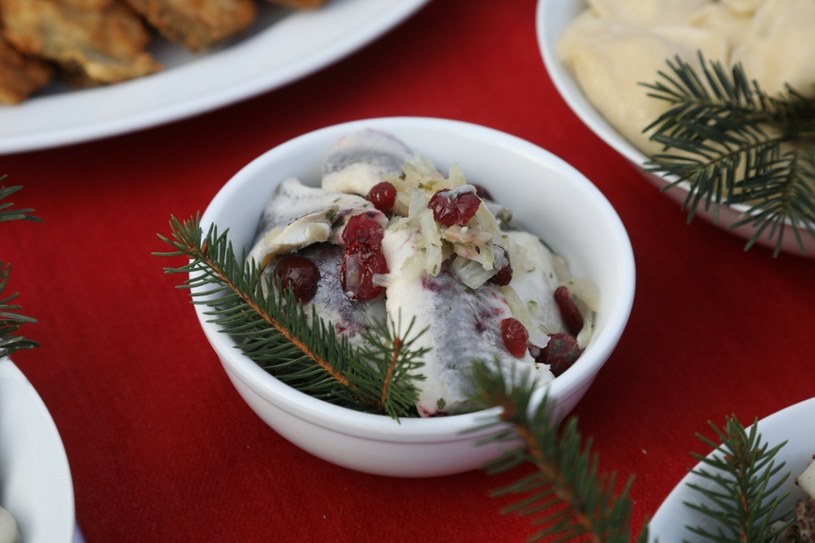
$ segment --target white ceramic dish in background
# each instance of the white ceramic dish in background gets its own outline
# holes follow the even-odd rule
[[[228,231],[237,251],[251,245],[262,210],[278,183],[291,175],[311,184],[318,184],[323,161],[332,145],[343,135],[368,127],[391,133],[434,162],[442,170],[457,162],[469,180],[485,185],[499,201],[512,210],[520,225],[539,235],[569,260],[573,274],[590,278],[602,292],[596,334],[578,362],[553,383],[549,391],[562,414],[570,410],[584,394],[619,340],[628,318],[634,297],[635,271],[631,246],[623,224],[607,200],[584,176],[552,154],[528,142],[488,128],[449,120],[418,118],[387,118],[358,121],[325,128],[293,139],[263,154],[236,174],[215,197],[201,219],[204,232],[212,223]],[[201,305],[195,307],[205,333],[240,395],[265,422],[293,443],[326,460],[359,471],[396,476],[430,476],[450,474],[475,469],[497,453],[495,446],[475,446],[475,436],[461,433],[473,427],[484,413],[435,418],[395,420],[331,405],[297,391],[272,377],[238,350],[233,339],[220,332],[208,320]]]
[[[297,12],[260,3],[259,16],[247,35],[222,47],[198,54],[187,53],[181,46],[159,40],[152,50],[165,67],[163,71],[147,77],[110,86],[71,91],[55,86],[47,94],[34,97],[17,106],[0,106],[0,154],[33,150],[86,141],[154,126],[211,110],[282,86],[337,61],[377,38],[417,11],[428,0],[332,0],[319,10]]]
[[[57,429],[46,407],[33,387],[20,370],[7,358],[0,358],[0,504],[12,514],[16,521],[25,543],[65,543],[82,541],[75,528],[73,487],[66,454]]]
[[[667,178],[645,171],[643,167],[647,160],[645,155],[618,132],[594,107],[586,97],[578,84],[557,55],[557,45],[565,27],[588,6],[586,0],[538,0],[536,15],[536,28],[538,43],[545,67],[554,85],[564,100],[582,122],[607,144],[637,167],[644,177],[662,190],[668,183]],[[747,209],[744,205],[720,206],[717,221],[713,215],[713,210],[705,211],[701,205],[697,215],[745,239],[751,239],[755,230],[748,225],[735,228],[730,227],[740,219]],[[666,190],[666,194],[678,202],[683,202],[688,192],[689,184],[683,183]],[[807,256],[815,257],[815,240],[804,227],[799,229]],[[788,231],[783,239],[782,250],[792,254],[801,254],[794,235]],[[776,242],[765,235],[758,240],[760,244],[775,248]]]
[[[778,454],[776,463],[787,462],[783,472],[788,471],[792,474],[781,491],[791,491],[790,496],[781,504],[780,509],[786,508],[805,495],[794,483],[794,478],[802,472],[815,453],[815,403],[815,397],[790,406],[763,419],[758,422],[758,429],[762,437],[761,441],[768,443],[771,447],[788,441]],[[686,526],[710,526],[707,521],[698,513],[685,506],[684,502],[700,502],[701,495],[687,487],[688,483],[696,483],[706,487],[710,484],[690,472],[674,489],[660,506],[649,525],[649,536],[651,541],[675,542],[690,538],[693,534],[686,530]],[[695,469],[703,468],[700,463]]]

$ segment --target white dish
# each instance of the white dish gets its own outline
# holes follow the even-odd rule
[[[16,521],[25,543],[67,543],[74,541],[75,527],[73,488],[67,457],[57,429],[45,405],[33,387],[20,370],[7,358],[0,358],[0,504],[12,514]]]
[[[444,170],[457,163],[468,180],[485,185],[501,204],[511,209],[520,227],[542,236],[551,247],[569,261],[573,275],[589,278],[601,293],[594,336],[580,358],[547,388],[560,416],[571,410],[584,395],[616,345],[627,322],[634,298],[635,272],[632,248],[623,224],[605,197],[579,172],[549,152],[519,138],[489,128],[451,120],[420,118],[382,118],[340,124],[305,134],[268,151],[243,168],[219,191],[201,218],[201,227],[205,233],[213,223],[222,233],[226,228],[237,254],[252,243],[263,208],[277,185],[288,176],[316,185],[321,175],[322,162],[333,145],[343,136],[368,127],[392,134]],[[219,331],[202,303],[194,305],[202,328],[236,389],[256,414],[278,433],[310,453],[347,468],[382,475],[417,477],[444,475],[476,469],[498,454],[499,444],[476,446],[476,441],[486,433],[462,434],[482,422],[484,413],[396,421],[386,416],[364,413],[333,405],[302,393],[275,378],[238,350],[234,339]]]
[[[627,140],[599,113],[583,93],[579,85],[561,61],[557,53],[557,47],[560,37],[568,24],[588,6],[586,0],[538,0],[536,15],[536,30],[539,48],[546,68],[551,80],[563,99],[581,121],[608,145],[632,163],[645,178],[659,188],[663,190],[671,179],[645,171],[646,155]],[[745,205],[720,206],[717,219],[712,209],[706,210],[700,205],[697,215],[745,239],[751,239],[756,231],[748,224],[733,229],[733,224],[743,218],[743,214],[747,209]],[[689,189],[687,181],[665,191],[667,195],[679,203],[684,201]],[[815,257],[815,240],[802,225],[798,229],[807,255]],[[786,231],[780,250],[793,254],[801,254],[794,235]],[[762,245],[775,248],[776,242],[765,233],[757,242]]]
[[[815,427],[812,423],[815,418],[815,397],[781,410],[759,421],[758,428],[763,441],[772,446],[788,441],[777,455],[777,462],[784,461],[786,465],[782,473],[788,471],[792,474],[785,485],[784,490],[790,490],[791,494],[781,505],[782,509],[789,506],[805,494],[793,484],[794,477],[801,473],[815,453]],[[692,534],[684,528],[689,525],[698,526],[702,524],[703,518],[700,514],[685,506],[684,502],[700,502],[701,494],[690,489],[687,485],[693,482],[708,486],[700,477],[689,472],[672,491],[658,509],[649,525],[649,537],[651,541],[674,542],[689,538]],[[702,468],[701,463],[693,469]]]
[[[267,6],[260,9],[258,19],[246,35],[214,50],[195,55],[186,52],[178,45],[161,42],[152,51],[165,66],[163,71],[147,77],[110,86],[72,91],[56,87],[17,106],[0,106],[0,155],[86,141],[154,126],[207,111],[277,88],[335,62],[377,38],[417,11],[428,0],[332,0],[319,10],[298,12]]]

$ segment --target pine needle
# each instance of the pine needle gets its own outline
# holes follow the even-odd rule
[[[532,518],[533,524],[541,528],[530,540],[570,541],[575,540],[602,543],[629,543],[631,539],[631,502],[628,495],[632,480],[628,480],[619,491],[615,474],[605,475],[599,471],[597,454],[593,452],[591,440],[582,438],[577,428],[577,419],[571,417],[558,430],[553,408],[546,398],[533,407],[533,398],[537,388],[529,373],[518,379],[514,374],[508,381],[500,369],[482,362],[476,362],[473,373],[476,390],[475,401],[482,406],[498,406],[502,408],[501,416],[474,430],[497,426],[500,430],[490,439],[515,445],[486,467],[487,473],[501,473],[522,465],[533,465],[533,473],[494,492],[495,496],[516,495],[521,497],[503,511]],[[647,541],[647,529],[638,536],[637,541]]]
[[[754,232],[744,247],[747,251],[765,234],[774,244],[774,257],[779,254],[786,235],[791,231],[801,253],[806,254],[802,231],[815,238],[815,99],[807,97],[790,87],[777,96],[770,96],[748,77],[739,63],[728,71],[719,62],[708,62],[699,54],[701,72],[678,57],[667,62],[668,72],[659,72],[660,79],[654,83],[643,84],[649,91],[648,95],[669,104],[670,108],[643,131],[653,131],[650,138],[664,146],[664,150],[652,156],[646,166],[649,171],[675,177],[666,190],[682,182],[689,182],[689,191],[683,205],[690,223],[699,209],[712,212],[717,221],[719,206],[743,204],[747,211],[731,227],[749,226]]]
[[[778,520],[790,516],[788,511],[779,511],[781,503],[790,493],[780,491],[791,473],[782,471],[785,466],[785,462],[776,462],[776,456],[786,442],[771,447],[763,441],[755,423],[747,431],[736,418],[727,416],[723,430],[709,423],[716,435],[716,441],[702,435],[698,436],[703,443],[713,448],[715,453],[707,456],[696,454],[691,455],[702,464],[692,472],[701,479],[701,483],[689,483],[688,487],[700,495],[700,501],[684,503],[688,507],[713,522],[704,525],[686,527],[697,538],[693,541],[711,541],[719,543],[764,543],[776,540],[788,524]]]
[[[4,295],[11,270],[11,264],[0,260],[0,357],[5,357],[18,350],[34,348],[39,344],[18,334],[23,325],[37,323],[36,319],[24,315],[18,312],[23,308],[13,302],[17,297],[19,293],[13,293],[9,295]],[[39,219],[31,215],[33,209],[14,209],[14,203],[2,201],[23,188],[19,186],[12,186],[8,187],[0,186],[0,222],[16,220],[27,220],[38,221]],[[0,176],[0,183],[4,180],[6,176]]]
[[[165,272],[190,274],[182,287],[191,290],[193,303],[207,305],[205,313],[220,330],[234,338],[242,352],[281,381],[305,393],[332,403],[365,411],[384,413],[396,419],[413,414],[418,392],[414,383],[422,377],[416,373],[422,365],[421,359],[428,349],[416,349],[413,344],[423,331],[416,332],[412,321],[403,332],[401,322],[374,323],[370,331],[363,335],[365,347],[353,346],[345,336],[336,334],[334,326],[319,315],[314,305],[309,313],[297,302],[291,289],[283,289],[272,273],[267,276],[244,256],[236,258],[227,230],[219,234],[214,224],[203,237],[199,215],[184,221],[170,217],[170,237],[158,236],[174,250],[154,253],[158,256],[184,256],[190,260],[186,266],[165,268]]]
[[[24,187],[20,186],[4,186],[0,185],[0,222],[6,221],[19,220],[40,221],[40,219],[32,215],[34,210],[29,208],[19,209],[14,209],[14,202],[4,202],[4,200]],[[6,175],[0,175],[0,183],[6,179]]]

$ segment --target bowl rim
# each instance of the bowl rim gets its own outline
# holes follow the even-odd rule
[[[38,462],[48,464],[39,466],[51,476],[48,486],[50,498],[65,499],[64,508],[60,509],[57,516],[49,516],[47,536],[59,534],[58,541],[71,542],[77,529],[75,516],[76,510],[74,488],[70,465],[65,447],[55,422],[42,398],[23,372],[9,356],[0,357],[0,386],[0,393],[5,386],[16,388],[24,404],[15,406],[25,409],[27,422],[31,424],[27,427],[30,432],[26,437],[41,439],[36,454]],[[25,541],[25,525],[21,523],[20,512],[12,509],[17,525]],[[39,520],[43,513],[38,513],[23,520]],[[30,492],[39,492],[45,490],[40,486],[31,486]],[[9,504],[4,504],[5,508],[9,509]]]
[[[578,392],[587,379],[591,381],[614,349],[626,326],[634,300],[636,273],[632,246],[622,221],[610,203],[598,188],[579,171],[549,151],[526,140],[496,129],[464,121],[430,117],[395,116],[353,120],[323,127],[302,134],[273,147],[252,160],[229,179],[213,198],[201,218],[202,231],[206,231],[217,208],[239,190],[244,182],[287,154],[324,137],[335,141],[343,134],[364,128],[371,128],[398,133],[400,129],[418,129],[444,133],[459,138],[486,141],[553,168],[581,185],[581,189],[587,191],[603,214],[619,255],[619,280],[617,300],[601,334],[594,337],[590,346],[592,356],[584,359],[583,372],[566,372],[538,392],[541,398],[548,389],[550,396],[566,399]],[[415,443],[419,441],[428,442],[470,440],[474,434],[461,435],[462,429],[475,427],[500,411],[496,408],[445,417],[393,419],[385,415],[366,413],[328,403],[297,390],[279,381],[242,354],[232,338],[223,333],[204,315],[205,307],[195,303],[195,310],[207,338],[230,374],[279,408],[322,427],[355,436]]]
[[[777,464],[784,462],[785,466],[781,473],[790,470],[791,476],[775,494],[781,493],[786,489],[796,490],[793,480],[799,474],[789,465],[801,458],[811,459],[812,447],[807,447],[808,456],[796,457],[794,452],[797,446],[807,441],[807,437],[801,437],[801,432],[791,434],[786,431],[791,428],[801,427],[801,423],[815,412],[815,396],[809,398],[801,399],[761,418],[757,422],[745,427],[749,432],[755,425],[762,441],[768,443],[770,447],[785,442],[784,446],[775,460]],[[695,512],[682,505],[692,497],[699,499],[699,495],[690,489],[689,484],[694,483],[703,485],[707,483],[695,473],[706,466],[701,460],[687,472],[668,493],[660,504],[649,522],[649,541],[654,543],[661,537],[679,535],[675,532],[687,532],[676,527],[685,525],[676,521],[690,521],[701,517]],[[719,452],[713,450],[704,457],[708,459],[715,457]],[[787,501],[794,501],[797,497],[793,495],[787,497]],[[802,494],[802,489],[796,489]],[[813,427],[805,426],[808,430]]]
[[[538,45],[545,69],[558,93],[574,114],[607,145],[642,170],[666,185],[659,190],[666,190],[671,183],[675,183],[674,187],[686,192],[690,190],[690,183],[686,180],[679,181],[678,176],[661,174],[645,170],[648,159],[645,153],[620,134],[590,102],[577,82],[557,56],[557,43],[564,28],[551,28],[548,15],[552,10],[551,6],[556,5],[564,0],[538,0],[535,22]],[[721,205],[740,214],[746,213],[750,209],[746,204],[734,203]],[[576,0],[572,5],[577,10],[584,9],[587,4],[586,0]]]

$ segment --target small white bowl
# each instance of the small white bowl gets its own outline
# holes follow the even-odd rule
[[[34,388],[21,371],[7,358],[0,358],[0,504],[11,513],[15,520],[25,543],[68,543],[73,540],[75,527],[73,487],[66,454],[57,429],[46,407]]]
[[[586,0],[538,0],[536,15],[536,29],[539,48],[547,71],[555,87],[567,104],[581,121],[608,145],[632,163],[645,178],[659,188],[664,189],[673,178],[655,174],[644,169],[647,159],[646,155],[619,133],[591,103],[584,94],[580,86],[558,56],[557,48],[561,35],[570,22],[588,6]],[[743,217],[748,208],[744,205],[720,206],[717,219],[712,209],[706,211],[702,205],[695,214],[745,239],[751,239],[755,233],[751,225],[743,225],[733,229],[732,225]],[[666,190],[666,194],[679,203],[684,202],[689,190],[689,183],[683,182]],[[798,227],[806,254],[815,258],[815,240],[804,227]],[[801,251],[792,233],[786,233],[781,248],[783,252],[800,255]],[[762,245],[774,248],[777,244],[766,233],[756,241]]]
[[[787,442],[777,455],[775,461],[776,465],[785,462],[787,466],[773,479],[776,480],[788,471],[791,475],[778,493],[789,491],[790,495],[780,504],[779,511],[786,509],[805,496],[804,492],[794,484],[794,480],[806,467],[815,453],[815,427],[812,423],[815,418],[815,396],[788,407],[757,422],[762,443],[767,443],[771,447]],[[711,520],[686,506],[686,502],[698,503],[702,502],[702,495],[687,486],[693,483],[704,488],[712,488],[709,481],[689,472],[679,483],[660,506],[649,525],[649,541],[682,541],[692,536],[685,526],[703,526],[709,530],[715,528],[711,524]],[[710,468],[700,463],[694,469]]]
[[[443,171],[452,164],[459,164],[468,180],[485,185],[498,201],[512,210],[519,223],[541,237],[568,260],[574,275],[587,277],[598,286],[601,296],[595,335],[575,365],[553,382],[548,391],[561,416],[572,409],[588,388],[617,343],[626,324],[634,298],[635,270],[631,245],[623,225],[608,201],[585,177],[563,161],[535,145],[496,130],[456,121],[422,118],[385,118],[357,121],[325,128],[296,138],[265,153],[237,173],[214,198],[201,219],[204,233],[214,223],[222,231],[227,228],[237,253],[251,245],[263,207],[280,181],[292,175],[307,183],[318,184],[323,161],[332,145],[342,136],[367,127],[391,133],[434,162]],[[196,304],[196,310],[205,333],[235,387],[252,409],[272,428],[298,446],[323,459],[358,471],[393,476],[438,476],[476,469],[498,453],[497,445],[477,446],[474,442],[485,433],[462,435],[482,421],[485,412],[437,418],[393,420],[389,417],[357,412],[318,400],[281,383],[240,352],[232,338],[218,331],[203,313],[206,308]]]

